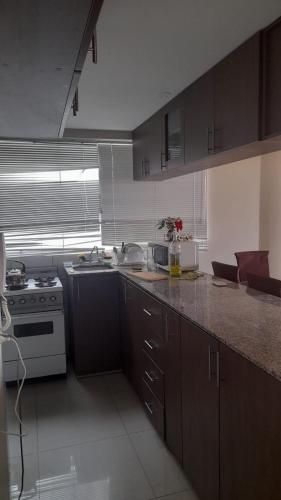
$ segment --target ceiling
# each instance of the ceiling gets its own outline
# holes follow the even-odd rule
[[[69,115],[67,127],[74,128],[117,130],[132,130],[156,111],[193,81],[255,32],[264,27],[281,15],[281,4],[279,0],[105,0],[102,9],[97,27],[98,47],[98,65],[92,64],[90,53],[85,63],[79,85],[79,114],[75,117]]]

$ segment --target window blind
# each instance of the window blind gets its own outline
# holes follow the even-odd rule
[[[4,231],[6,240],[7,251],[9,255],[29,254],[67,251],[71,252],[83,248],[91,248],[96,244],[100,244],[100,201],[99,178],[99,158],[97,144],[66,143],[42,143],[7,141],[1,141],[0,146],[0,231]]]
[[[100,179],[102,218],[102,245],[119,245],[123,242],[142,242],[163,240],[164,232],[157,229],[156,224],[161,218],[169,216],[180,216],[183,220],[185,232],[190,232],[199,243],[199,248],[207,248],[207,178],[206,171],[198,172],[160,182],[133,182],[133,162],[131,145],[119,145],[99,144],[100,168]]]

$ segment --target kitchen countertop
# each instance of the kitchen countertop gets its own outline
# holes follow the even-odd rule
[[[119,270],[120,274],[176,311],[202,328],[223,343],[281,381],[281,298],[260,292],[242,285],[228,282],[226,287],[217,287],[213,285],[213,278],[209,274],[192,281],[171,279],[155,282],[146,282],[127,274],[125,270]]]
[[[94,274],[113,273],[117,272],[165,304],[169,306],[182,316],[190,320],[223,343],[271,375],[281,381],[281,298],[260,292],[245,286],[226,281],[227,287],[217,287],[213,285],[213,277],[207,274],[193,281],[174,279],[152,282],[143,281],[127,273],[125,269],[116,267],[108,270],[71,271],[71,267],[65,269],[69,276]]]

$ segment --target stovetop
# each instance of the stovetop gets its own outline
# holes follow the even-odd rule
[[[63,287],[58,277],[52,277],[52,281],[48,282],[45,278],[40,282],[45,284],[41,287],[39,279],[31,278],[27,279],[26,284],[27,286],[24,288],[16,290],[12,289],[13,290],[6,288],[4,295],[8,297],[11,296],[17,296],[19,295],[40,293],[41,294],[47,292],[53,292],[62,291]]]

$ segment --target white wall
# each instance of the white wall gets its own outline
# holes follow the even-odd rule
[[[281,151],[262,156],[261,162],[261,198],[260,221],[260,242],[261,248],[268,249],[270,253],[269,252],[270,275],[281,280]]]
[[[259,228],[260,210],[260,189],[261,167],[261,157],[257,157],[214,168],[208,170],[208,250],[200,252],[200,270],[212,273],[211,261],[216,260],[226,263],[235,264],[234,251],[259,250],[260,236]]]

